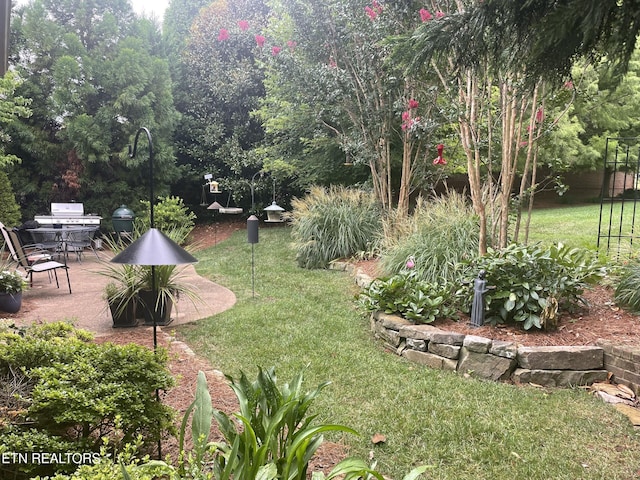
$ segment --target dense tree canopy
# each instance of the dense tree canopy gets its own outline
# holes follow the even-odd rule
[[[191,186],[206,173],[211,173],[220,184],[225,193],[224,199],[218,198],[219,202],[233,205],[241,198],[249,199],[250,186],[248,181],[261,167],[261,161],[251,150],[263,140],[263,127],[250,115],[264,95],[263,70],[259,67],[257,57],[262,53],[254,38],[263,31],[268,10],[262,1],[238,0],[234,1],[216,0],[200,10],[193,22],[182,53],[179,84],[185,93],[181,98],[180,109],[183,116],[176,137],[180,164],[188,169],[194,181]]]
[[[10,65],[24,80],[14,94],[31,100],[33,116],[3,125],[4,156],[22,161],[7,167],[25,218],[47,210],[51,201],[82,200],[88,209],[106,216],[121,203],[134,204],[148,192],[146,155],[130,160],[125,150],[139,126],[147,126],[154,136],[158,194],[180,194],[192,207],[199,197],[203,173],[212,173],[235,203],[250,198],[250,178],[256,178],[257,191],[269,199],[274,177],[280,185],[292,179],[298,195],[312,183],[361,183],[375,190],[382,205],[407,211],[410,193],[430,186],[439,174],[454,171],[497,171],[506,164],[512,173],[525,171],[535,161],[557,171],[597,166],[607,135],[637,135],[638,61],[632,54],[638,29],[638,0],[549,0],[514,2],[507,0],[444,0],[437,2],[362,0],[259,0],[172,0],[165,16],[162,35],[154,21],[136,18],[127,0],[35,0],[13,11]],[[473,163],[467,162],[461,130],[470,107],[483,114],[467,133],[477,135]],[[445,144],[446,165],[433,163],[439,143]],[[461,96],[471,78],[471,90]],[[507,109],[507,100],[520,107]],[[521,191],[533,189],[523,183]]]
[[[175,176],[174,157],[170,141],[177,119],[171,95],[171,83],[166,60],[160,57],[160,33],[151,21],[136,19],[127,0],[91,0],[80,2],[69,0],[35,0],[15,13],[13,24],[16,41],[13,47],[13,58],[16,69],[24,79],[17,93],[32,100],[33,116],[13,126],[11,152],[22,159],[22,164],[12,167],[11,178],[27,218],[38,212],[47,213],[51,201],[83,201],[88,211],[108,216],[121,203],[135,203],[148,188],[146,156],[142,155],[131,161],[126,154],[126,147],[139,127],[146,126],[153,132],[158,190],[161,194]]]
[[[614,75],[619,77],[626,72],[640,32],[640,0],[539,0],[533,1],[485,0],[470,3],[467,7],[448,16],[434,29],[431,25],[417,30],[403,49],[414,68],[436,55],[446,54],[458,66],[471,67],[488,60],[493,69],[525,69],[531,80],[535,81],[540,77],[562,79],[569,75],[574,62],[584,57],[596,60],[604,57],[613,68]]]
[[[391,57],[391,49],[385,42],[386,37],[412,30],[420,23],[420,3],[413,1],[388,2],[347,0],[336,0],[328,2],[274,2],[278,16],[270,23],[269,36],[275,44],[289,47],[267,65],[267,96],[260,112],[273,142],[269,153],[271,162],[285,162],[302,172],[313,171],[308,167],[323,164],[331,167],[333,175],[343,162],[369,166],[372,187],[382,207],[391,208],[397,201],[401,210],[406,213],[410,194],[417,188],[428,185],[427,175],[439,141],[433,133],[443,120],[434,84],[437,77],[433,71],[421,76],[408,76],[403,74],[403,65],[395,63]]]

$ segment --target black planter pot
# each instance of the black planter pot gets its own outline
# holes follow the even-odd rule
[[[136,316],[136,301],[129,301],[123,310],[119,311],[117,303],[109,303],[109,306],[111,313],[113,321],[113,328],[128,327],[134,327],[138,325],[138,320]]]
[[[142,290],[139,293],[139,299],[138,308],[142,310],[145,325],[153,325],[153,318],[152,314],[154,305],[154,296],[152,291]],[[156,325],[163,326],[168,325],[171,321],[171,314],[173,305],[173,301],[169,298],[165,297],[165,302],[161,303],[156,310],[155,319],[156,317]]]
[[[16,313],[20,310],[22,301],[22,291],[11,294],[12,293],[0,293],[0,311],[8,313]]]

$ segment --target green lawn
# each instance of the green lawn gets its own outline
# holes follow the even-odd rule
[[[254,377],[258,366],[275,366],[280,380],[288,380],[292,374],[308,364],[306,376],[309,388],[325,380],[333,381],[314,406],[320,421],[343,423],[359,431],[361,436],[330,437],[348,444],[351,454],[366,458],[372,450],[380,471],[397,479],[418,464],[434,465],[423,478],[444,479],[634,479],[640,468],[640,432],[633,430],[627,419],[613,408],[581,390],[540,389],[481,381],[412,364],[392,353],[386,352],[370,333],[368,320],[355,309],[354,298],[356,291],[351,278],[343,272],[302,270],[296,266],[288,229],[261,228],[260,243],[255,246],[256,298],[251,297],[251,248],[244,232],[237,232],[231,239],[199,253],[198,272],[234,290],[239,301],[231,310],[195,324],[176,327],[177,333],[198,353],[223,372],[235,375],[241,370]],[[369,439],[376,433],[384,434],[388,440],[382,446],[373,446]]]
[[[625,257],[629,251],[629,238],[620,239],[620,244],[615,236],[630,236],[633,228],[636,236],[640,233],[640,209],[634,211],[633,205],[627,202],[623,208],[621,203],[603,205],[601,223],[600,218],[601,206],[597,204],[539,209],[533,211],[530,228],[529,242],[541,241],[546,243],[553,242],[562,242],[568,245],[593,249],[595,250],[598,244],[598,234],[600,225],[600,251],[604,254],[608,253],[613,257],[617,256],[618,252]],[[635,239],[636,249],[640,246],[640,239]],[[612,239],[606,239],[610,228]],[[635,217],[635,226],[632,221]]]

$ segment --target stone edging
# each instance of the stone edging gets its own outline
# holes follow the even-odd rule
[[[397,315],[389,315],[382,312],[374,312],[371,317],[371,329],[376,337],[382,339],[389,348],[411,361],[439,369],[453,371],[495,381],[512,381],[518,383],[530,383],[552,387],[565,387],[607,381],[610,372],[617,383],[626,385],[640,396],[640,346],[620,346],[601,340],[594,346],[558,346],[528,347],[478,336],[446,331],[429,325],[417,325]],[[366,288],[374,280],[348,262],[333,262],[329,268],[350,272],[359,288]]]

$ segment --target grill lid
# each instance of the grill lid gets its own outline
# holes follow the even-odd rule
[[[82,203],[51,203],[51,215],[57,217],[80,217],[84,215],[84,208]]]

